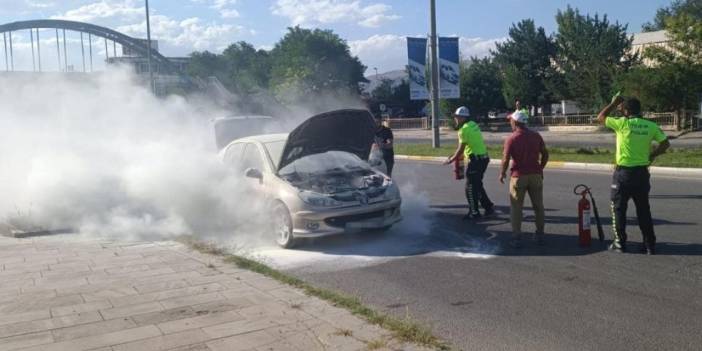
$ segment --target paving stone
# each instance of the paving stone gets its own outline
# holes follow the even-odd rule
[[[140,314],[160,311],[164,310],[163,306],[158,302],[152,302],[148,303],[113,308],[99,311],[105,320],[117,318],[127,317]]]
[[[196,305],[193,305],[192,308],[196,311],[219,312],[227,311],[232,310],[237,310],[255,305],[256,303],[251,299],[247,297],[236,297],[234,298],[230,298],[213,302]]]
[[[50,298],[46,298],[38,299],[32,296],[26,297],[20,294],[17,299],[10,303],[0,305],[0,315],[10,314],[14,314],[36,310],[45,309],[49,309],[55,307],[74,305],[83,303],[83,298],[79,295],[73,295],[61,296]]]
[[[102,317],[96,312],[87,312],[73,315],[41,320],[22,322],[0,326],[0,338],[3,338],[11,336],[44,331],[94,322],[101,321]]]
[[[173,309],[169,309],[161,311],[140,314],[131,316],[131,319],[139,326],[162,323],[180,319],[188,318],[197,316],[199,314],[194,309],[188,306]]]
[[[280,325],[272,318],[265,317],[255,320],[246,319],[203,328],[203,329],[210,337],[215,339],[220,338],[263,330],[272,327]],[[208,343],[209,348],[213,347]]]
[[[144,294],[159,291],[163,291],[176,289],[186,287],[191,285],[184,280],[180,279],[176,279],[174,280],[157,282],[155,283],[148,283],[138,284],[133,287],[141,294]]]
[[[52,318],[48,309],[39,309],[33,311],[25,312],[21,312],[12,314],[8,314],[4,313],[0,314],[0,326],[10,324],[21,322],[37,320],[46,319]]]
[[[53,342],[53,338],[50,332],[40,332],[38,333],[34,333],[26,334],[10,337],[0,339],[0,351],[13,350],[30,347],[37,345],[49,344]]]
[[[196,305],[219,300],[225,300],[226,298],[218,293],[209,293],[182,297],[164,300],[160,301],[164,308],[168,309],[173,308],[184,306],[192,305]]]
[[[59,329],[51,331],[56,341],[62,341],[82,338],[90,336],[106,334],[122,330],[134,328],[138,326],[130,318],[119,318],[110,320],[81,325]]]
[[[157,325],[164,334],[169,334],[197,328],[202,328],[225,323],[242,320],[245,318],[234,311],[225,311],[227,312],[203,313],[195,317],[181,319],[163,323]]]
[[[178,289],[162,291],[152,293],[133,296],[120,297],[111,299],[110,300],[115,307],[133,304],[164,300],[178,297],[189,296],[224,290],[224,287],[216,283],[215,283],[205,285],[188,287]]]
[[[206,344],[202,343],[203,344],[197,344],[181,347],[176,348],[168,350],[169,351],[211,351],[211,350]]]
[[[51,311],[52,316],[56,317],[84,312],[96,311],[106,309],[113,308],[109,301],[95,301],[81,304],[66,306],[52,308]]]
[[[160,335],[160,331],[154,326],[145,326],[137,328],[123,330],[106,334],[90,336],[88,337],[70,340],[30,348],[21,351],[77,351],[88,350],[125,343],[155,337]]]
[[[21,294],[22,298],[29,300],[35,300],[49,299],[53,298],[57,295],[55,290],[43,290],[45,291],[40,291]],[[17,292],[11,295],[7,295],[0,297],[0,305],[9,303],[16,302],[19,297],[20,293]]]
[[[265,291],[284,288],[288,286],[281,283],[273,279],[267,278],[258,278],[260,279],[246,280],[246,284],[250,285],[260,290]]]
[[[100,301],[108,299],[113,299],[128,296],[133,296],[139,293],[132,287],[114,287],[116,288],[96,291],[94,292],[81,294],[86,302]]]
[[[265,331],[263,330],[237,335],[222,339],[209,342],[206,343],[209,348],[213,351],[231,351],[250,350],[262,346],[273,343],[277,341],[274,337]]]
[[[180,348],[189,346],[195,344],[199,344],[210,339],[202,330],[196,329],[158,337],[146,339],[130,343],[118,345],[112,347],[113,351],[150,351],[171,350],[175,348]]]

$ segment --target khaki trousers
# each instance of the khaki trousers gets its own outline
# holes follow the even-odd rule
[[[521,227],[523,216],[523,206],[525,194],[528,193],[535,214],[536,230],[537,235],[543,234],[545,225],[545,212],[543,202],[543,176],[539,174],[530,174],[511,178],[510,183],[511,217],[511,223],[513,232],[515,236],[519,237],[521,233]]]

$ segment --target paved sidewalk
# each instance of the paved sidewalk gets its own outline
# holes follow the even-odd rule
[[[114,351],[165,350],[191,351],[278,350],[418,350],[422,348],[393,341],[389,333],[319,299],[307,296],[295,289],[258,274],[239,269],[215,256],[200,254],[176,242],[135,242],[129,243],[82,239],[69,234],[29,239],[14,239],[0,236],[0,350],[110,350]]]

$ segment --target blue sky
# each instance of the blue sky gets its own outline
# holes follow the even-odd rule
[[[267,0],[150,0],[153,37],[159,40],[160,49],[165,55],[183,56],[195,50],[220,51],[231,42],[243,40],[262,48],[270,48],[283,34],[288,26],[297,25],[332,29],[349,42],[351,49],[369,67],[368,74],[376,67],[380,72],[402,68],[406,60],[404,36],[425,36],[429,27],[428,0]],[[567,1],[545,0],[437,0],[438,32],[446,36],[460,36],[461,54],[484,56],[494,46],[494,42],[504,39],[511,24],[525,18],[532,18],[550,33],[556,30],[555,13],[569,4],[585,13],[607,14],[611,20],[629,24],[630,33],[638,32],[642,24],[653,17],[657,8],[670,4],[668,0],[579,0]],[[50,18],[73,19],[106,26],[136,37],[145,37],[143,9],[143,0],[0,0],[0,23],[29,19]],[[31,52],[28,33],[16,33],[18,67],[31,68]],[[68,42],[72,52],[76,52],[79,41],[69,33]],[[48,31],[42,35],[42,45],[51,44]],[[45,67],[56,66],[56,58],[47,57]]]

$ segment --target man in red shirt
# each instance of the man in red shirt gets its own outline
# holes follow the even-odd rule
[[[522,246],[521,237],[522,210],[525,194],[528,193],[535,213],[536,223],[535,240],[540,244],[544,244],[544,228],[543,181],[543,171],[548,161],[549,155],[542,138],[538,132],[528,129],[526,125],[528,117],[523,111],[515,111],[509,118],[513,133],[505,142],[501,170],[499,181],[504,184],[508,167],[511,159],[512,163],[510,184],[511,222],[513,233],[512,246],[518,248]]]

